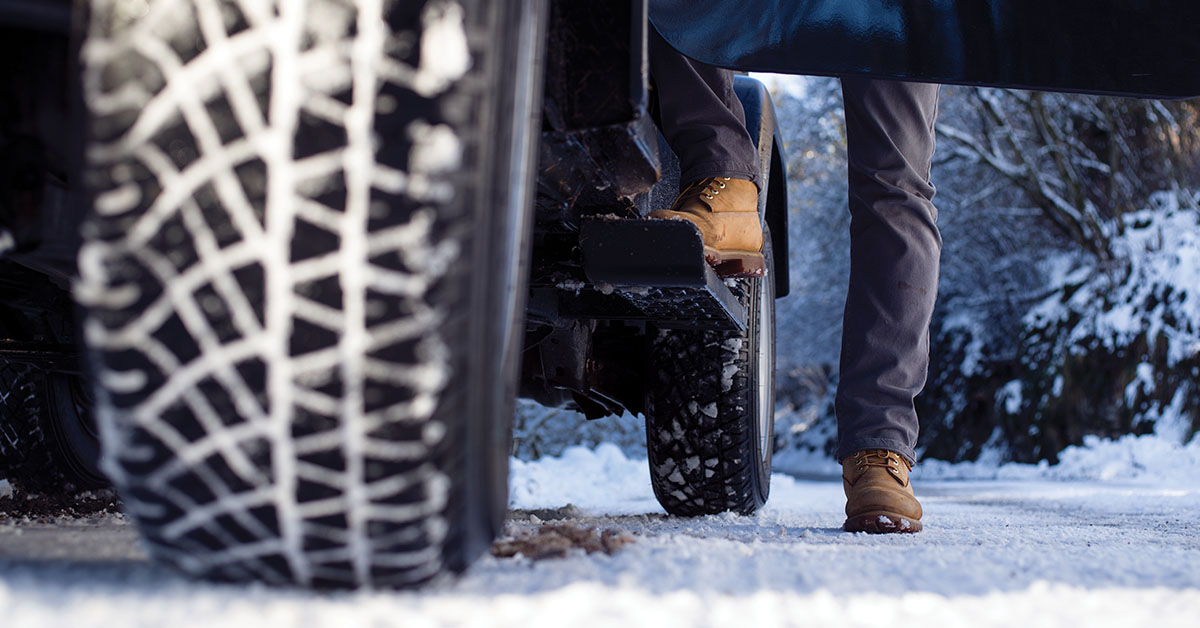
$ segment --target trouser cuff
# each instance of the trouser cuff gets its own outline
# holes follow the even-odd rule
[[[694,181],[710,177],[727,177],[748,180],[756,184],[761,194],[763,186],[760,180],[758,163],[750,164],[728,161],[713,161],[692,165],[680,173],[680,188]]]
[[[846,458],[861,450],[870,449],[882,449],[895,452],[907,460],[910,465],[916,465],[916,458],[914,449],[902,441],[884,438],[864,438],[853,440],[839,445],[836,457],[839,463]]]

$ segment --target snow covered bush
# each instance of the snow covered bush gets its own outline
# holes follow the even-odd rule
[[[514,439],[512,455],[521,460],[533,460],[548,456],[558,456],[572,446],[581,445],[593,448],[603,443],[615,445],[628,456],[646,457],[646,441],[642,418],[628,414],[590,421],[582,414],[566,408],[547,407],[527,399],[518,399],[514,422]]]
[[[1200,188],[1200,105],[987,89],[943,87],[934,175],[944,243],[939,302],[934,321],[930,380],[917,405],[923,426],[920,447],[928,457],[970,461],[985,452],[1002,460],[1054,460],[1062,448],[1082,443],[1086,435],[1115,438],[1173,425],[1178,439],[1195,430],[1197,409],[1195,332],[1200,278],[1186,272],[1196,267],[1196,198],[1179,190]],[[836,80],[810,79],[801,83],[781,82],[774,92],[789,160],[793,295],[778,305],[777,443],[784,448],[832,451],[835,424],[830,397],[835,388],[841,311],[846,283],[848,251],[842,116]]]
[[[938,396],[926,395],[924,416],[937,417],[927,423],[924,435],[927,455],[948,460],[973,459],[986,447],[997,448],[1016,461],[1056,460],[1058,452],[1090,435],[1110,438],[1155,432],[1182,445],[1200,426],[1200,260],[1200,212],[1178,201],[1195,201],[1180,193],[1156,193],[1149,209],[1123,215],[1124,231],[1110,243],[1121,264],[1097,264],[1092,258],[1064,253],[1050,260],[1048,295],[1022,317],[1015,356],[998,359],[993,347],[974,342],[978,322],[966,315],[943,318],[939,328],[934,375],[930,387]]]
[[[1180,442],[1197,428],[1200,295],[1197,194],[1200,183],[1200,105],[988,89],[945,88],[939,128],[939,162],[935,167],[945,242],[940,303],[934,320],[931,379],[917,406],[923,419],[922,445],[928,457],[967,461],[985,453],[1017,461],[1056,460],[1059,452],[1091,435],[1111,438],[1166,429]]]

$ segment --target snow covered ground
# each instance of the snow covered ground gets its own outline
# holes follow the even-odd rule
[[[770,505],[755,517],[720,516],[680,520],[663,515],[650,492],[645,460],[630,460],[614,445],[568,448],[561,457],[513,463],[512,496],[516,510],[509,532],[531,530],[551,519],[631,533],[636,541],[614,555],[580,553],[549,560],[483,558],[464,578],[420,592],[324,594],[190,583],[143,560],[131,529],[120,516],[43,523],[28,521],[0,523],[0,616],[5,626],[123,627],[430,626],[774,626],[778,625],[1055,626],[1194,626],[1200,614],[1200,485],[1193,476],[1132,475],[1094,466],[1088,456],[1112,459],[1112,452],[1153,448],[1145,438],[1082,449],[1065,459],[1075,470],[1031,467],[1022,472],[959,467],[960,475],[993,479],[916,480],[926,511],[926,531],[912,536],[872,536],[840,532],[842,491],[835,477],[774,477]],[[1200,470],[1200,440],[1186,447],[1164,445],[1155,453]],[[930,465],[929,475],[952,477],[954,467]],[[1136,453],[1120,464],[1137,465]]]

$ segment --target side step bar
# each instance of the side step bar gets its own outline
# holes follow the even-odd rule
[[[661,327],[740,331],[746,328],[747,313],[729,287],[704,260],[703,243],[698,229],[691,222],[676,220],[632,219],[594,217],[584,219],[581,225],[579,240],[587,283],[581,286],[565,286],[576,290],[576,298],[558,300],[561,313],[572,318],[628,319],[653,321]]]

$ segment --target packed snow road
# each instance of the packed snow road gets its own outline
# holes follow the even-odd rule
[[[117,514],[45,522],[23,519],[0,520],[0,616],[5,626],[123,627],[146,626],[378,626],[469,625],[492,626],[856,625],[1039,626],[1193,626],[1200,615],[1200,486],[1160,481],[1082,481],[1022,480],[925,481],[916,486],[926,508],[925,531],[917,535],[873,536],[840,532],[842,493],[836,478],[805,479],[775,476],[770,505],[754,517],[720,516],[681,520],[662,515],[649,490],[644,460],[628,460],[613,446],[570,449],[563,457],[514,463],[512,536],[527,536],[545,527],[592,528],[633,541],[611,553],[568,550],[565,558],[485,557],[462,579],[415,593],[368,592],[328,594],[190,583],[147,562],[136,545],[132,528]]]

